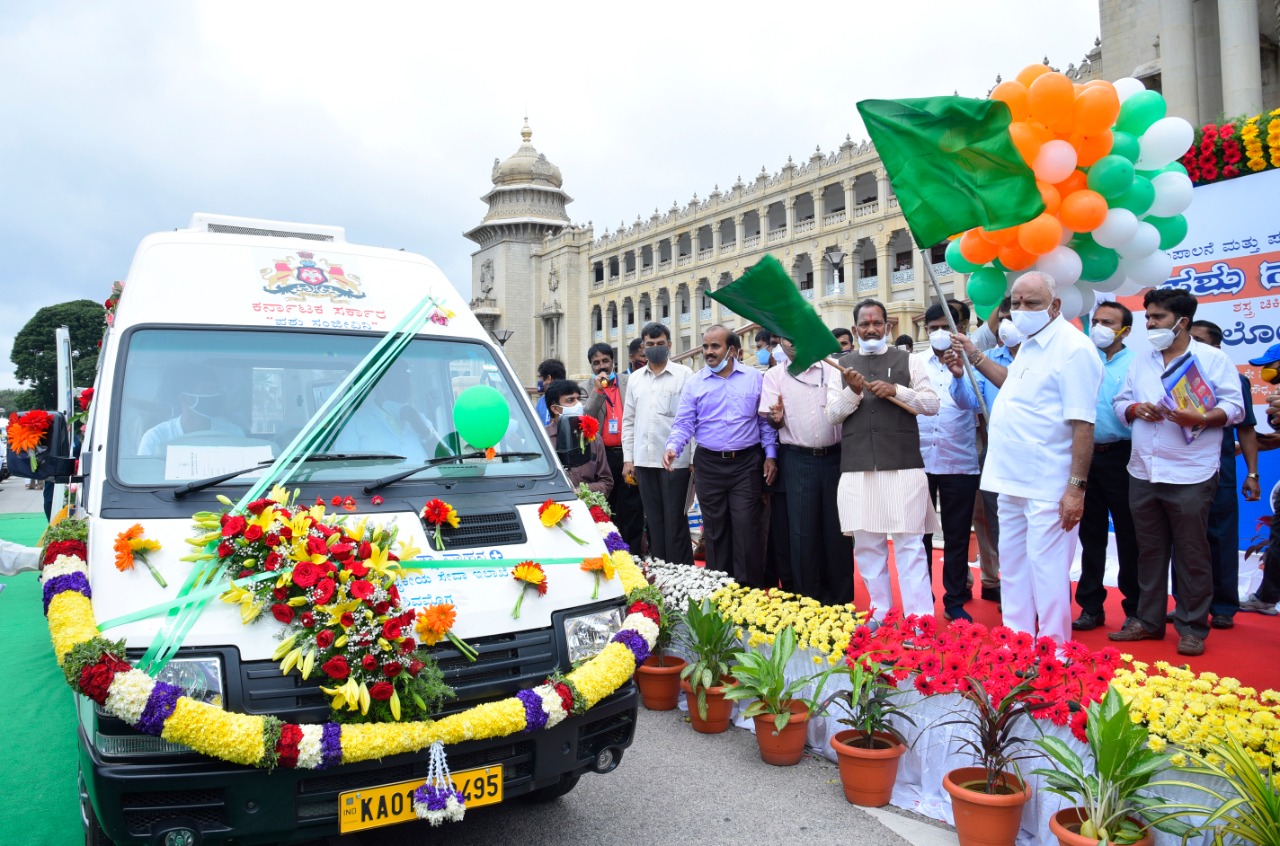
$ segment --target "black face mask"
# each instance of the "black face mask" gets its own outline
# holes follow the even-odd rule
[[[669,359],[671,348],[668,346],[655,346],[646,348],[646,359],[653,364],[662,365]]]

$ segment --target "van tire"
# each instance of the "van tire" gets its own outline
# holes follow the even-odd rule
[[[571,792],[576,786],[580,779],[580,775],[563,775],[558,783],[529,792],[520,798],[525,802],[537,804],[554,801]]]

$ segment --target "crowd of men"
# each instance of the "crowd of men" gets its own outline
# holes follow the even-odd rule
[[[572,479],[607,495],[625,542],[665,561],[694,563],[687,511],[697,489],[707,566],[729,572],[743,585],[789,589],[832,605],[853,601],[855,563],[867,587],[873,629],[893,606],[908,614],[935,614],[931,574],[933,538],[942,534],[941,613],[948,620],[972,620],[964,605],[974,599],[969,553],[971,530],[981,553],[980,598],[1000,604],[1006,626],[1061,641],[1104,625],[1109,537],[1114,534],[1123,622],[1108,638],[1120,642],[1163,639],[1172,622],[1182,655],[1201,655],[1211,628],[1229,629],[1238,610],[1274,615],[1278,574],[1269,571],[1259,596],[1239,597],[1236,455],[1242,453],[1248,473],[1240,488],[1247,499],[1259,498],[1258,448],[1248,384],[1220,349],[1222,330],[1195,317],[1196,299],[1181,289],[1154,289],[1144,296],[1147,346],[1139,353],[1124,344],[1134,330],[1134,314],[1120,302],[1099,303],[1085,332],[1064,318],[1053,278],[1033,271],[1018,278],[1005,301],[970,333],[971,310],[958,300],[932,304],[924,315],[930,347],[916,354],[910,335],[889,342],[890,322],[884,304],[868,298],[854,306],[852,329],[832,329],[842,353],[791,373],[792,340],[757,332],[754,352],[744,351],[739,335],[719,324],[705,330],[701,350],[705,366],[696,371],[671,360],[671,332],[659,322],[644,326],[621,370],[609,345],[595,344],[586,355],[593,375],[581,384],[567,380],[563,363],[551,359],[539,365],[540,413]],[[1189,362],[1215,399],[1205,411],[1171,402],[1165,378]],[[574,449],[565,418],[594,416],[601,436],[587,449]],[[1082,570],[1074,595],[1081,611],[1073,620],[1070,571],[1080,543]],[[898,602],[888,564],[892,542]],[[1171,567],[1175,604],[1168,612]]]

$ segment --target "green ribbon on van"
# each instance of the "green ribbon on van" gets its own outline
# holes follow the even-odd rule
[[[350,417],[417,334],[427,323],[433,310],[445,304],[429,293],[393,328],[385,335],[343,381],[264,474],[229,511],[233,514],[243,513],[249,503],[261,498],[276,485],[285,485],[312,455],[327,450]],[[171,606],[161,629],[138,663],[138,667],[155,677],[174,656],[213,596],[208,590],[221,576],[224,565],[216,556],[217,540],[206,545],[205,551],[214,557],[194,565]],[[200,598],[193,596],[199,590]]]

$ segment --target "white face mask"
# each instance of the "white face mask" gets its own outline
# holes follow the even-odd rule
[[[1023,335],[1009,318],[1005,318],[1000,323],[998,332],[1000,340],[1007,347],[1018,347],[1025,339]]]
[[[951,348],[952,344],[950,333],[947,330],[939,329],[931,332],[929,337],[931,347],[938,352],[942,352]]]
[[[873,339],[859,339],[859,352],[865,355],[873,355],[882,352],[886,347],[887,343],[885,337]]]
[[[571,406],[562,406],[561,415],[567,417],[572,417],[581,416],[583,413],[583,408],[580,402]]]
[[[1096,346],[1100,349],[1105,349],[1111,346],[1116,340],[1116,332],[1109,327],[1103,325],[1091,326],[1091,332],[1090,336]]]
[[[1148,329],[1148,340],[1151,346],[1158,351],[1163,351],[1169,348],[1173,343],[1177,336],[1177,330],[1170,328],[1157,328],[1155,329]]]
[[[1026,337],[1030,337],[1048,325],[1050,318],[1048,309],[1038,311],[1016,310],[1011,311],[1011,319],[1018,330]]]

